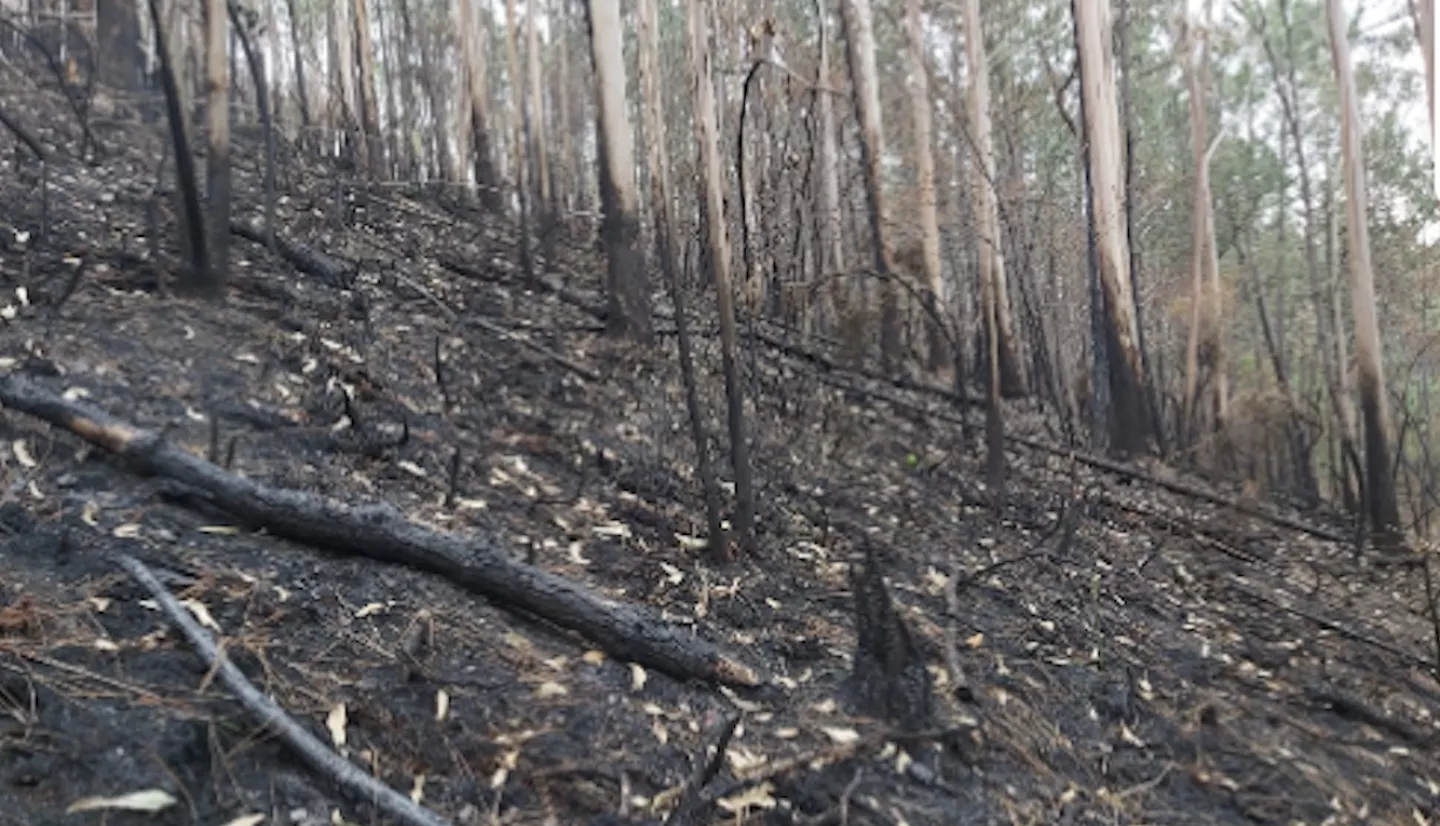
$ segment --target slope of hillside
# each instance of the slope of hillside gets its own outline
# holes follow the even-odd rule
[[[674,626],[733,652],[769,678],[761,689],[727,689],[605,656],[595,641],[426,572],[284,540],[217,507],[202,491],[148,476],[70,433],[8,408],[3,415],[4,499],[0,511],[0,824],[58,823],[75,800],[162,788],[179,802],[158,815],[111,814],[106,823],[219,823],[254,812],[274,823],[388,822],[303,764],[244,712],[110,554],[135,554],[215,627],[242,672],[327,742],[343,705],[346,756],[454,823],[660,823],[725,718],[743,713],[697,824],[734,816],[770,823],[1418,823],[1437,817],[1435,644],[1416,570],[1357,565],[1346,546],[1016,443],[1008,498],[998,508],[981,484],[981,455],[958,426],[968,411],[939,393],[896,387],[751,339],[747,353],[760,493],[759,550],[729,567],[715,566],[690,547],[703,526],[671,334],[648,352],[605,341],[588,305],[604,271],[586,239],[566,239],[546,273],[571,299],[524,284],[513,264],[513,227],[430,194],[368,186],[302,153],[286,152],[278,228],[283,239],[336,263],[343,278],[317,279],[249,240],[233,240],[233,286],[223,307],[175,299],[157,287],[175,270],[173,219],[159,214],[160,259],[151,244],[155,130],[122,121],[94,124],[105,151],[93,165],[72,156],[81,132],[58,99],[5,76],[4,105],[54,150],[45,200],[31,159],[0,180],[3,368],[225,464],[239,476],[360,506],[386,502],[417,523],[489,545],[614,600],[648,607]],[[855,640],[847,567],[864,546],[874,550],[930,664],[938,695],[934,737],[886,738],[884,723],[851,716],[845,684]],[[258,217],[259,151],[244,128],[237,160],[238,220]],[[706,410],[720,416],[714,337],[700,336]]]

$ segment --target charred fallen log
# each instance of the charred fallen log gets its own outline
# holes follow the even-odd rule
[[[275,487],[232,474],[167,442],[157,433],[140,429],[84,403],[70,401],[22,375],[13,374],[0,379],[0,404],[50,422],[124,458],[137,470],[175,480],[206,493],[217,507],[273,534],[340,553],[354,554],[436,573],[503,606],[519,609],[585,636],[617,658],[631,660],[681,678],[696,678],[738,686],[758,686],[763,680],[756,671],[717,646],[662,620],[648,609],[603,598],[575,582],[519,561],[494,538],[457,536],[416,525],[387,503],[353,506],[307,492]]]

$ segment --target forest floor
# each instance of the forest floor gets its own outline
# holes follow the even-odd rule
[[[157,130],[119,117],[91,121],[106,150],[94,164],[75,159],[81,130],[62,104],[6,73],[0,100],[55,150],[48,173],[48,236],[42,240],[38,164],[22,156],[0,180],[0,365],[203,456],[218,451],[241,476],[356,504],[388,502],[415,522],[500,547],[614,600],[639,604],[732,652],[767,676],[767,690],[726,689],[604,656],[596,643],[426,572],[296,543],[190,503],[73,434],[10,408],[0,414],[0,823],[221,823],[253,813],[272,823],[392,822],[308,768],[245,711],[112,556],[134,554],[216,629],[237,666],[325,742],[343,724],[348,758],[454,823],[659,823],[728,715],[744,712],[699,823],[1430,823],[1440,817],[1440,688],[1430,670],[1436,649],[1418,568],[1357,563],[1350,547],[1019,442],[1011,444],[1008,494],[999,503],[981,486],[983,454],[958,422],[976,413],[938,393],[900,387],[747,338],[745,358],[759,491],[758,548],[734,563],[717,566],[686,541],[704,531],[672,334],[648,350],[606,342],[593,315],[548,291],[528,290],[514,264],[514,228],[430,194],[362,184],[324,162],[285,152],[277,227],[284,238],[344,263],[354,277],[323,284],[248,240],[231,237],[232,286],[223,305],[169,297],[155,275],[175,271],[174,219],[160,215],[161,260],[152,259],[148,213],[160,145]],[[964,730],[961,742],[895,744],[883,722],[854,716],[844,688],[856,642],[847,567],[862,544],[876,549],[898,607],[933,666],[937,730]],[[594,298],[603,270],[590,242],[560,242],[546,275]],[[161,813],[64,814],[76,800],[162,788],[179,802]],[[237,129],[237,220],[258,218],[260,157],[251,126]],[[715,336],[699,331],[702,397],[712,431],[723,434]],[[1041,415],[1015,415],[1011,430],[1044,441]]]

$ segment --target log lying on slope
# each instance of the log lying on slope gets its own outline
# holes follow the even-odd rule
[[[140,471],[173,479],[207,493],[217,506],[254,525],[263,526],[273,534],[341,553],[354,554],[436,573],[499,604],[519,608],[587,637],[615,657],[633,661],[683,679],[696,678],[737,686],[757,686],[763,681],[756,671],[718,647],[659,618],[648,609],[603,598],[576,583],[520,561],[493,539],[463,537],[419,526],[385,503],[355,507],[306,492],[273,487],[232,474],[163,440],[158,433],[139,429],[88,405],[67,400],[20,374],[0,378],[0,404],[50,422],[122,457]]]

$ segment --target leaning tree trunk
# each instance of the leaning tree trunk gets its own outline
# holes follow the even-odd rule
[[[726,232],[715,101],[708,30],[700,0],[687,0],[687,22],[694,94],[698,166],[703,176],[703,214],[709,265],[717,294],[721,339],[722,366],[728,403],[727,412],[736,495],[736,506],[732,524],[734,543],[742,551],[752,550],[755,503],[744,414],[743,389],[738,372],[736,324],[730,270],[730,246]]]
[[[635,182],[634,137],[628,115],[625,69],[619,0],[589,0],[592,54],[595,68],[599,147],[598,160],[603,218],[603,235],[607,259],[606,289],[608,305],[606,327],[609,334],[648,343],[652,337],[650,299],[643,257],[638,250],[639,208]]]
[[[889,235],[889,223],[883,171],[885,148],[882,115],[879,98],[872,17],[870,0],[842,0],[843,20],[852,82],[854,103],[861,130],[861,150],[865,179],[873,246],[873,264],[881,282],[880,333],[882,368],[887,374],[895,369],[900,347],[898,293],[894,280],[896,275]]]
[[[1327,0],[1326,6],[1331,42],[1332,62],[1340,95],[1342,159],[1347,199],[1347,225],[1357,366],[1364,430],[1365,454],[1365,498],[1371,528],[1377,543],[1397,544],[1403,541],[1390,454],[1393,441],[1386,392],[1374,292],[1374,283],[1368,227],[1366,182],[1358,106],[1346,30],[1346,19],[1340,0]]]
[[[1082,95],[1093,204],[1091,213],[1096,246],[1096,260],[1105,307],[1104,344],[1108,359],[1111,412],[1111,446],[1123,453],[1138,453],[1146,450],[1150,441],[1150,425],[1145,406],[1145,376],[1138,343],[1138,334],[1129,271],[1129,254],[1122,199],[1122,163],[1113,56],[1110,41],[1110,11],[1106,0],[1074,0],[1077,46],[1080,59]]]

